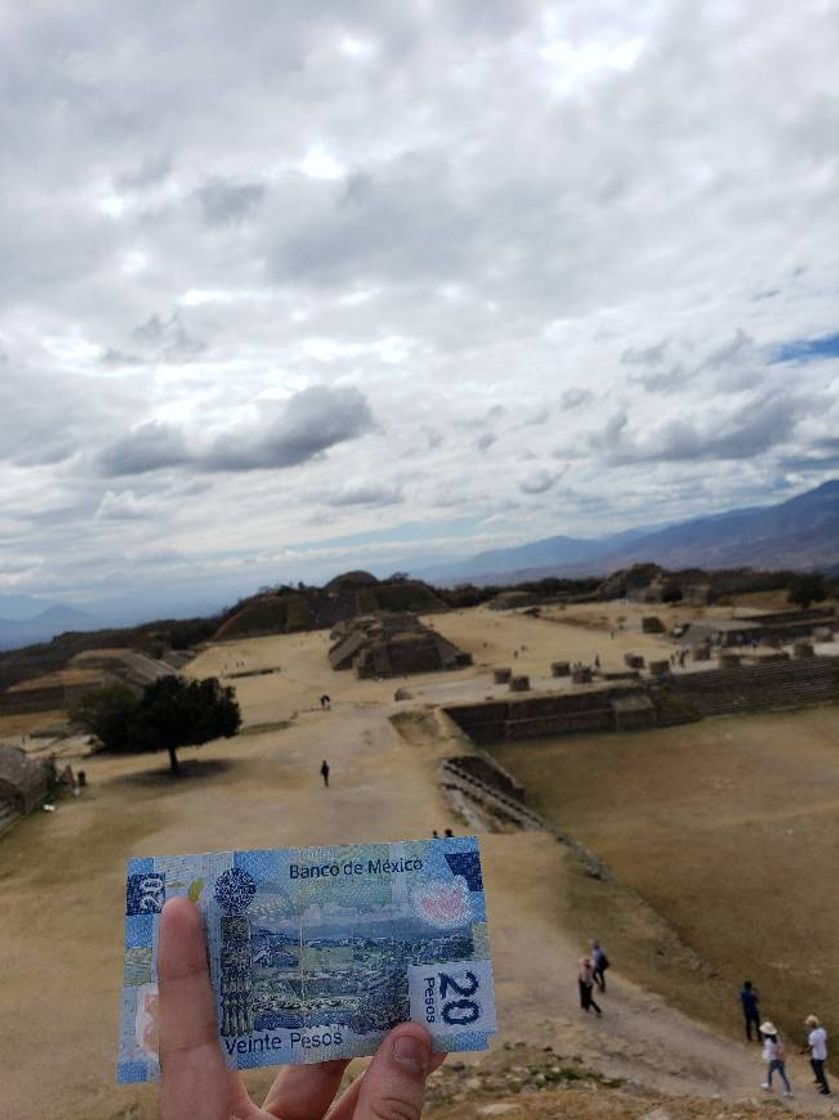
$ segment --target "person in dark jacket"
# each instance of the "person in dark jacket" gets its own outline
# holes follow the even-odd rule
[[[760,1028],[759,995],[754,989],[750,980],[745,980],[739,994],[743,1012],[747,1039],[752,1042],[752,1027],[755,1031],[755,1039],[759,1044],[761,1041]]]
[[[606,991],[605,971],[609,968],[610,963],[604,950],[598,941],[592,941],[592,948],[591,957],[593,977],[594,982],[602,993]]]

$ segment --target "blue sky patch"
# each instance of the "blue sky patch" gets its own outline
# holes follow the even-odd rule
[[[772,364],[791,361],[806,362],[826,358],[839,357],[839,332],[829,335],[814,339],[800,339],[778,346],[775,350],[771,360]]]

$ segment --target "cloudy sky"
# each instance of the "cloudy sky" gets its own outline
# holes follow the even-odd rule
[[[2,206],[0,213],[0,589],[83,603],[124,594],[216,597],[221,602],[285,578],[317,581],[347,567],[392,568],[562,533],[587,536],[748,504],[773,503],[839,473],[839,259],[839,0],[564,0],[560,4],[527,0],[256,0],[129,3],[115,0],[2,4],[0,19]]]

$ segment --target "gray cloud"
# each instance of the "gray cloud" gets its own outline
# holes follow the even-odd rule
[[[736,410],[728,417],[708,416],[703,422],[678,419],[670,420],[654,427],[642,436],[634,435],[628,430],[628,416],[622,409],[612,417],[603,430],[589,437],[590,446],[603,453],[610,464],[615,466],[647,462],[675,462],[746,459],[763,454],[792,436],[800,420],[816,411],[820,406],[817,401],[789,396],[756,401]]]
[[[146,520],[154,517],[156,512],[153,500],[138,499],[133,491],[115,492],[109,489],[103,496],[95,515],[96,520],[126,521],[137,520]]]
[[[191,360],[200,355],[206,348],[205,342],[189,333],[184,324],[181,315],[175,312],[167,320],[155,313],[133,331],[134,339],[145,349],[146,359],[178,362]]]
[[[709,374],[713,375],[713,384],[718,392],[734,393],[755,387],[761,380],[761,357],[753,338],[739,326],[733,338],[713,347],[706,353],[689,338],[678,340],[665,338],[655,345],[643,348],[626,348],[621,355],[621,364],[634,367],[629,376],[630,383],[639,386],[649,393],[674,393],[700,382],[709,383]]]
[[[561,397],[561,404],[563,408],[568,411],[579,408],[593,400],[594,394],[589,390],[577,388],[572,388],[565,391]]]
[[[258,183],[237,184],[227,182],[217,177],[211,179],[194,193],[200,205],[204,220],[209,225],[222,225],[240,222],[249,215],[264,197],[266,192],[265,185]]]
[[[562,472],[553,472],[543,469],[533,472],[524,479],[519,482],[518,488],[523,493],[531,495],[541,494],[550,490],[561,476]]]
[[[203,448],[198,440],[190,447],[186,434],[180,427],[158,422],[146,423],[114,442],[100,453],[98,461],[102,473],[108,476],[136,475],[171,467],[189,466],[199,471],[237,472],[261,469],[281,469],[301,464],[340,443],[355,439],[373,430],[374,421],[367,399],[355,388],[312,387],[295,394],[281,407],[265,407],[263,416],[255,423],[230,428]]]
[[[373,430],[374,420],[368,403],[363,394],[354,388],[332,389],[325,387],[312,387],[295,394],[278,414],[252,428],[231,431],[216,439],[207,453],[199,457],[198,464],[205,470],[240,471],[291,467],[304,462],[337,444],[355,439]]]
[[[146,473],[167,467],[180,466],[189,462],[190,458],[184,433],[176,426],[159,422],[147,422],[113,442],[98,455],[98,462],[101,472],[107,476],[123,476]]]
[[[119,189],[131,191],[144,189],[156,185],[169,176],[172,169],[172,161],[169,156],[153,155],[133,168],[125,171],[116,176],[116,184]]]
[[[625,349],[620,356],[621,363],[626,365],[657,366],[663,362],[670,340],[666,338],[654,345],[642,348],[630,347]]]
[[[358,277],[373,280],[459,276],[469,271],[477,249],[483,242],[482,223],[473,208],[459,202],[451,184],[452,166],[443,152],[426,151],[401,156],[373,173],[355,174],[340,195],[326,188],[320,192],[321,204],[308,222],[304,221],[279,242],[269,257],[272,274],[277,281],[301,281],[316,285],[336,285]]]

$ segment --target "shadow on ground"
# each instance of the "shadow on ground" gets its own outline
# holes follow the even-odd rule
[[[189,759],[180,761],[180,774],[173,775],[168,765],[158,768],[117,775],[109,779],[108,785],[140,787],[167,788],[185,782],[201,779],[217,778],[231,771],[239,763],[229,759]]]

